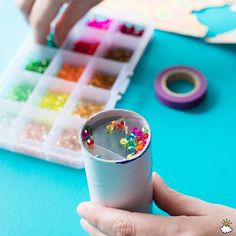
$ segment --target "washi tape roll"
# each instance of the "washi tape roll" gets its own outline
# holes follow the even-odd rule
[[[182,66],[174,66],[176,67],[171,67],[161,72],[157,78],[155,82],[155,87],[156,95],[162,103],[170,107],[178,109],[189,109],[199,104],[203,99],[206,93],[207,87],[207,82],[204,75],[200,72],[192,67]],[[184,93],[178,93],[174,92],[168,88],[169,84],[175,81],[183,81],[183,80],[188,82],[192,84],[193,88],[190,92]]]

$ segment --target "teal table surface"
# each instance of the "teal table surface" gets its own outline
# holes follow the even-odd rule
[[[236,189],[235,185],[236,171],[236,46],[225,46],[209,45],[200,40],[156,31],[152,41],[148,47],[137,68],[127,91],[122,100],[118,103],[116,107],[134,110],[146,117],[150,124],[153,136],[152,149],[154,162],[153,169],[159,172],[169,185],[179,191],[211,202],[223,204],[236,208]],[[80,202],[90,200],[84,170],[76,170],[9,152],[0,150],[0,236],[56,235],[86,235],[82,230],[75,208]],[[209,86],[207,96],[203,103],[197,107],[188,111],[178,111],[164,106],[156,99],[153,86],[155,78],[160,71],[167,67],[179,64],[192,66],[203,72],[207,76]],[[24,20],[11,1],[0,1],[0,72],[4,69],[26,37],[30,30]],[[236,22],[236,14],[226,14],[229,9],[217,9],[200,13],[199,18],[211,27],[211,34],[232,28],[232,22]],[[218,26],[213,26],[216,21]],[[156,209],[155,211],[163,214]]]

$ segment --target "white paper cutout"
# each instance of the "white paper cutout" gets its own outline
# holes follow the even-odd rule
[[[236,27],[235,29],[221,34],[216,35],[215,37],[207,38],[206,41],[210,43],[228,44],[236,44]]]
[[[224,5],[232,3],[233,0],[165,0],[105,0],[93,10],[97,13],[104,14],[111,17],[119,17],[126,21],[130,21],[138,24],[142,24],[153,22],[156,28],[162,30],[175,33],[197,37],[205,37],[208,30],[208,28],[200,22],[199,23],[197,17],[191,12],[206,9],[204,8],[217,7],[224,6]]]

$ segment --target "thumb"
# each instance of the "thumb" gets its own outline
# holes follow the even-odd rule
[[[178,216],[182,215],[189,216],[197,216],[206,215],[211,209],[211,204],[209,204],[205,202],[195,198],[181,194],[173,190],[168,187],[160,176],[156,173],[153,174],[153,179],[154,195],[153,197],[155,202],[158,207],[167,213],[174,216]]]

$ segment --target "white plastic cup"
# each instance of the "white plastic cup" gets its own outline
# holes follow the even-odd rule
[[[110,207],[136,212],[149,213],[153,210],[151,206],[153,194],[152,179],[152,160],[150,152],[150,145],[151,135],[149,126],[146,120],[141,116],[131,111],[118,109],[104,111],[96,114],[87,121],[82,128],[81,132],[87,126],[93,127],[106,121],[115,119],[120,117],[136,119],[142,122],[144,126],[148,128],[149,136],[147,143],[141,154],[134,158],[133,159],[115,160],[104,159],[97,157],[89,152],[84,145],[81,137],[82,148],[84,155],[85,169],[87,178],[91,201]]]

